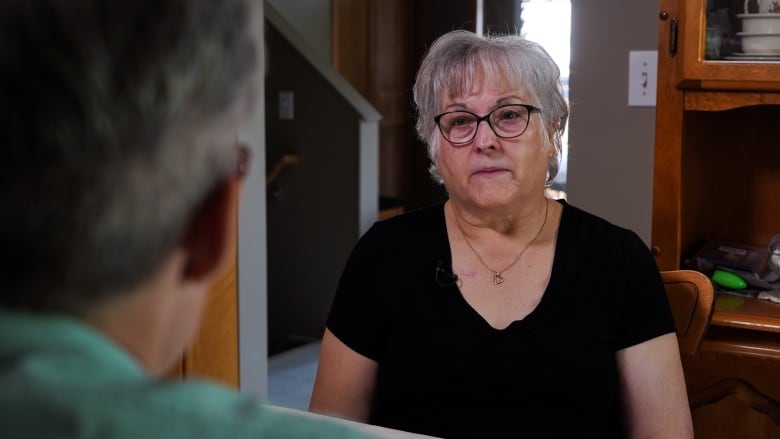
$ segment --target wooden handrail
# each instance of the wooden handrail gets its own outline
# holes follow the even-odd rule
[[[266,179],[266,184],[269,185],[277,178],[284,168],[290,165],[296,164],[300,162],[300,156],[297,154],[284,154],[280,159],[271,169],[267,174]]]

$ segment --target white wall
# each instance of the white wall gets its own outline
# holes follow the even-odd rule
[[[569,152],[567,193],[571,203],[636,232],[649,246],[651,233],[655,107],[627,107],[628,51],[633,50],[655,50],[657,46],[658,2],[643,0],[592,0],[584,1],[572,0],[572,37],[570,91],[572,110],[569,137],[571,148]]]
[[[264,65],[262,61],[256,77],[257,85],[257,96],[254,115],[239,129],[239,138],[252,149],[252,162],[249,174],[245,179],[239,211],[238,252],[238,284],[239,378],[241,391],[265,399],[267,392],[268,361],[267,356],[267,264],[265,167],[265,114]],[[259,59],[264,60],[263,27],[263,0],[254,0],[256,7],[252,20],[256,40],[258,41]]]

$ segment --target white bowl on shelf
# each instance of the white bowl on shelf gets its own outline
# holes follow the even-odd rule
[[[754,13],[750,14],[737,14],[737,17],[742,20],[742,31],[746,33],[780,33],[780,13]]]
[[[780,55],[780,32],[776,33],[754,33],[740,32],[736,34],[741,37],[742,43],[742,52],[748,54],[775,55]]]

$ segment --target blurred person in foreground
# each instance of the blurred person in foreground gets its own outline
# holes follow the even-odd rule
[[[467,31],[453,31],[434,42],[418,72],[413,94],[418,111],[417,132],[428,146],[432,174],[448,191],[448,201],[376,223],[358,242],[345,267],[327,322],[310,410],[406,430],[450,438],[520,437],[613,438],[691,438],[691,420],[673,321],[657,266],[639,236],[560,200],[546,199],[545,189],[556,175],[568,110],[560,84],[558,67],[541,46],[517,36],[481,37]]]
[[[0,193],[0,248],[2,252],[0,300],[0,436],[7,438],[138,438],[351,437],[346,427],[269,410],[250,399],[210,382],[163,381],[195,334],[210,284],[225,270],[235,249],[236,206],[245,153],[234,143],[238,125],[251,110],[253,77],[260,71],[250,29],[251,5],[243,0],[162,0],[157,2],[93,0],[4,0],[0,6]]]

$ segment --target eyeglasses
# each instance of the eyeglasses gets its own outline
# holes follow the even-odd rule
[[[499,138],[513,138],[521,136],[528,128],[531,112],[541,112],[541,109],[531,105],[523,104],[511,104],[501,106],[496,108],[486,115],[482,116],[466,111],[455,111],[442,113],[433,118],[444,138],[452,144],[457,145],[467,144],[475,138],[479,124],[486,120],[489,127]]]

